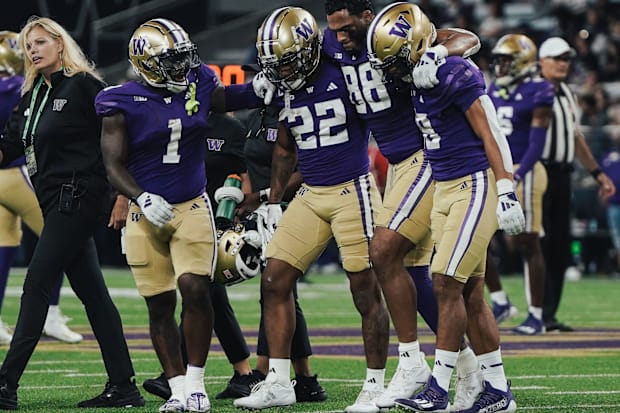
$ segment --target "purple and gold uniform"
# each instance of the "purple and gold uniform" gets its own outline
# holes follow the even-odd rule
[[[465,283],[469,276],[483,276],[485,271],[486,251],[489,243],[498,226],[496,215],[497,195],[494,175],[491,171],[482,140],[475,133],[464,115],[472,103],[485,94],[485,83],[481,72],[470,60],[459,57],[448,57],[437,73],[440,84],[431,89],[415,90],[412,99],[416,114],[416,121],[425,140],[425,155],[431,166],[436,183],[431,221],[432,232],[436,247],[436,252],[431,269],[433,273],[445,274]]]
[[[43,218],[38,202],[24,166],[25,160],[23,156],[18,158],[5,167],[0,168],[0,247],[16,247],[20,245],[22,235],[21,218],[25,223],[35,234],[40,235],[43,225]],[[23,79],[20,75],[10,77],[0,78],[0,126],[3,130],[20,99],[20,91]]]
[[[488,94],[491,98],[496,109],[500,127],[506,136],[509,143],[516,171],[529,146],[533,144],[530,140],[530,131],[534,109],[545,107],[552,108],[555,92],[553,85],[542,77],[529,77],[524,80],[514,87],[509,89],[499,88],[494,84],[490,86]],[[542,234],[542,206],[543,196],[546,190],[548,181],[546,171],[541,162],[537,161],[530,171],[526,172],[518,184],[516,192],[524,212],[526,220],[525,232]]]
[[[175,207],[175,218],[161,229],[145,220],[137,204],[131,203],[125,236],[127,260],[132,269],[140,294],[146,297],[176,289],[176,278],[185,273],[211,276],[216,257],[213,216],[210,204],[205,194],[206,180],[204,160],[207,120],[212,92],[218,86],[219,82],[213,71],[203,65],[189,74],[190,86],[186,92],[177,94],[162,93],[155,89],[133,81],[117,86],[107,88],[99,93],[95,102],[98,115],[103,117],[124,113],[129,140],[127,168],[139,186],[146,191],[162,196]],[[195,87],[195,99],[200,103],[197,112],[188,115],[185,106],[188,94]]]
[[[319,255],[333,234],[339,246],[345,271],[358,272],[370,268],[369,243],[372,236],[376,210],[380,205],[380,196],[374,180],[369,172],[368,141],[365,124],[357,116],[354,108],[349,101],[347,88],[339,68],[327,59],[323,59],[310,81],[299,90],[279,96],[275,104],[281,108],[279,118],[296,142],[298,167],[304,182],[285,212],[268,247],[267,256],[277,258],[304,272]]]
[[[337,39],[334,31],[327,28],[324,32],[323,49],[331,59],[339,64],[347,85],[350,100],[354,105],[359,117],[365,121],[381,152],[389,161],[388,176],[381,210],[377,219],[377,225],[396,231],[411,241],[416,247],[405,258],[404,263],[406,267],[430,264],[433,246],[430,231],[430,215],[434,186],[429,165],[424,159],[422,138],[416,126],[408,88],[397,89],[392,83],[383,83],[383,73],[370,66],[365,43],[358,56],[351,55]]]

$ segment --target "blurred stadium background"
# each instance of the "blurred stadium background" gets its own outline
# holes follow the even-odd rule
[[[5,2],[0,18],[0,30],[19,31],[28,17],[34,14],[53,17],[68,29],[104,74],[109,84],[120,83],[130,75],[127,53],[127,42],[134,29],[143,22],[153,17],[168,17],[180,23],[198,45],[202,60],[220,69],[223,82],[243,82],[243,74],[239,65],[254,61],[254,44],[257,27],[268,12],[277,7],[288,5],[302,6],[312,12],[322,26],[326,25],[323,1],[313,0],[287,1],[269,0],[23,0]],[[472,30],[480,36],[483,46],[474,59],[488,75],[490,50],[497,39],[505,33],[520,32],[528,35],[538,44],[549,36],[562,36],[576,49],[578,55],[573,64],[570,82],[580,99],[581,112],[578,116],[595,157],[599,160],[620,141],[620,0],[548,0],[540,1],[425,0],[416,2],[439,27],[460,27]],[[585,273],[610,273],[614,271],[612,248],[608,233],[604,206],[599,203],[594,180],[577,165],[574,174],[573,224],[574,252]],[[118,234],[102,226],[97,238],[102,265],[125,266],[118,244]],[[18,265],[27,264],[34,240],[31,235],[25,235]],[[503,264],[502,272],[521,272],[518,258],[513,264],[507,259]],[[375,0],[374,4],[376,12],[391,1]]]

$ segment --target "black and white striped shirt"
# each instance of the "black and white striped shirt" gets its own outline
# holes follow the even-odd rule
[[[543,162],[547,163],[567,165],[573,162],[575,155],[575,134],[577,105],[575,97],[568,85],[562,82],[559,89],[556,92],[553,105],[553,118],[547,132],[546,142],[542,156]]]

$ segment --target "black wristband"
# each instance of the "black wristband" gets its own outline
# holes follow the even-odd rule
[[[599,167],[596,167],[594,170],[590,171],[591,176],[596,180],[597,180],[599,175],[603,172]]]

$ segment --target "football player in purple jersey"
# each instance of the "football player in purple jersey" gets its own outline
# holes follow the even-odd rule
[[[144,23],[135,30],[129,42],[129,59],[140,80],[104,89],[98,94],[95,102],[98,115],[103,118],[101,144],[104,161],[110,182],[119,192],[131,199],[125,237],[126,255],[140,294],[146,299],[149,315],[151,339],[170,386],[172,396],[159,408],[160,412],[193,411],[208,412],[210,405],[204,383],[204,371],[213,328],[213,311],[209,293],[216,257],[216,245],[213,213],[205,189],[205,139],[209,111],[228,111],[250,106],[258,106],[260,102],[252,89],[260,85],[261,78],[256,78],[252,84],[223,87],[212,70],[200,62],[196,46],[182,27],[169,19],[157,18]],[[183,300],[183,328],[188,364],[183,363],[179,334],[175,320],[177,287]]]
[[[371,256],[398,338],[399,364],[385,392],[374,401],[378,408],[392,407],[396,398],[409,397],[427,381],[430,370],[419,348],[417,333],[417,312],[419,312],[433,331],[437,329],[437,303],[432,291],[429,268],[433,248],[430,227],[430,216],[434,186],[429,165],[424,159],[422,137],[415,124],[409,86],[383,82],[383,72],[370,66],[366,49],[366,34],[374,16],[371,0],[325,0],[328,26],[324,33],[323,47],[326,54],[340,65],[348,86],[350,98],[360,117],[365,121],[381,152],[389,161],[388,179],[381,209],[371,244]],[[436,82],[436,72],[440,59],[450,54],[468,56],[477,52],[480,46],[479,39],[473,33],[460,29],[438,29],[435,45],[425,52],[420,63],[414,69],[413,77],[424,87],[432,87]],[[457,364],[458,380],[457,399],[465,398],[469,388],[480,388],[482,383],[476,358],[470,348],[463,344]],[[372,405],[363,394],[347,411],[351,412],[372,410]]]
[[[430,89],[412,88],[412,100],[417,124],[424,139],[424,153],[431,165],[435,188],[431,218],[431,229],[436,251],[431,265],[434,292],[437,298],[439,315],[434,368],[431,376],[421,391],[409,398],[396,399],[396,404],[409,410],[441,412],[450,411],[448,392],[452,373],[457,360],[461,339],[466,332],[480,364],[485,382],[482,390],[472,405],[458,410],[463,412],[502,411],[514,412],[517,406],[504,373],[499,343],[499,332],[491,311],[484,299],[484,277],[487,247],[498,226],[511,235],[521,233],[526,221],[513,189],[512,160],[508,144],[498,124],[493,105],[485,90],[483,75],[470,60],[457,56],[448,56],[440,64],[437,72],[438,84]],[[378,13],[368,31],[367,46],[371,64],[383,70],[387,77],[411,84],[412,68],[435,40],[435,27],[418,7],[409,3],[393,3]]]
[[[0,168],[0,309],[4,299],[9,273],[19,248],[22,236],[21,225],[22,220],[36,235],[40,235],[43,225],[43,216],[25,168],[25,157],[19,157],[5,167]],[[0,35],[0,131],[4,130],[5,126],[19,101],[23,77],[23,56],[18,44],[18,33],[1,30]],[[63,315],[58,304],[64,277],[60,276],[57,286],[50,297],[50,304],[43,331],[45,335],[70,343],[77,343],[83,339],[82,335],[71,330],[67,325],[69,318]],[[0,345],[8,345],[12,337],[7,325],[0,320]]]
[[[532,335],[544,333],[544,325],[542,317],[545,265],[540,238],[543,234],[542,221],[542,203],[547,184],[547,173],[540,160],[545,145],[547,130],[553,115],[554,86],[538,74],[536,61],[537,48],[533,41],[523,34],[507,34],[499,39],[492,50],[494,72],[495,78],[488,91],[495,107],[500,125],[509,142],[514,164],[514,178],[517,183],[517,195],[525,214],[526,224],[524,232],[514,237],[514,245],[523,258],[528,311],[528,318],[512,331],[519,334]],[[499,297],[503,302],[503,306],[493,302],[494,313],[496,320],[501,321],[502,314],[498,311],[498,307],[510,314],[511,304],[502,290],[494,291],[490,287],[491,297]],[[487,265],[495,266],[492,260],[488,260]],[[491,269],[490,274],[497,274],[497,270]]]
[[[331,238],[335,236],[349,282],[354,304],[362,319],[362,330],[368,374],[376,376],[377,388],[383,390],[383,372],[386,364],[389,333],[389,317],[382,301],[380,286],[371,268],[369,247],[377,211],[380,206],[380,195],[369,169],[368,138],[364,122],[359,119],[349,99],[346,83],[339,66],[321,55],[321,33],[314,17],[303,8],[284,7],[271,12],[259,28],[257,39],[258,62],[268,79],[279,87],[280,92],[275,103],[279,110],[278,136],[274,149],[267,218],[267,225],[275,231],[267,249],[267,266],[260,279],[264,303],[264,319],[269,351],[269,372],[264,382],[247,397],[235,400],[234,405],[241,408],[260,409],[295,404],[295,393],[290,381],[290,346],[295,324],[295,312],[292,292],[294,284],[321,253]],[[304,182],[282,216],[280,203],[289,178],[296,164]]]

